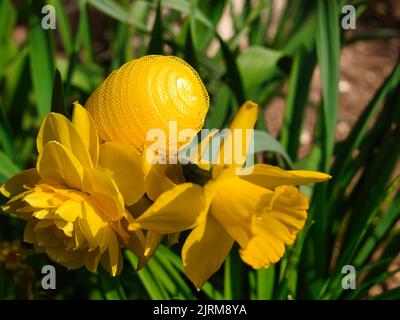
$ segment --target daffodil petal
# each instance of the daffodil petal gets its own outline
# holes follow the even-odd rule
[[[55,113],[49,113],[43,121],[37,137],[37,147],[39,154],[41,153],[47,143],[51,141],[55,141],[63,145],[67,149],[74,154],[74,155],[84,167],[92,167],[93,165],[88,151],[77,130],[69,120],[63,115]]]
[[[234,172],[238,168],[242,167],[245,162],[250,142],[252,137],[247,134],[249,129],[253,129],[258,117],[259,106],[251,101],[246,101],[241,107],[237,113],[230,126],[230,132],[224,139],[223,143],[221,144],[217,159],[219,163],[213,166],[213,176],[215,177],[220,173],[222,169]]]
[[[106,233],[106,241],[108,245],[109,261],[110,265],[111,273],[112,276],[116,276],[120,267],[119,268],[120,262],[120,256],[121,254],[118,240],[114,232],[111,231]]]
[[[76,201],[72,200],[68,200],[64,202],[55,210],[55,214],[59,216],[62,219],[66,221],[73,222],[80,216],[81,212],[81,202]]]
[[[266,206],[271,202],[274,192],[250,183],[234,176],[226,179],[219,179],[216,183],[216,192],[210,208],[210,212],[226,230],[234,240],[238,242],[244,248],[251,238],[253,233],[251,228],[253,217],[261,215]]]
[[[192,228],[197,225],[200,214],[203,211],[205,203],[202,187],[191,183],[185,183],[176,186],[172,189],[161,194],[155,202],[142,215],[138,217],[134,223],[130,225],[130,229],[136,229],[141,228],[157,232],[163,234],[178,232]]]
[[[100,152],[99,165],[106,173],[110,174],[117,185],[119,190],[122,194],[125,202],[128,206],[133,204],[141,198],[145,192],[144,181],[144,175],[141,164],[141,158],[132,146],[114,142],[108,142],[101,145]]]
[[[37,168],[31,168],[33,169],[28,169],[21,172],[15,175],[6,181],[0,188],[0,192],[7,198],[11,198],[27,190],[24,186],[25,185],[33,186],[35,184],[41,179],[37,172]]]
[[[232,122],[231,121],[230,129],[250,129],[254,128],[254,126],[257,120],[259,110],[259,106],[255,103],[251,101],[246,101],[240,108],[236,114]]]
[[[142,257],[140,257],[137,268],[137,272],[138,271],[143,268],[153,255],[161,242],[162,238],[163,239],[164,235],[156,232],[151,231],[147,231],[145,239],[144,252]]]
[[[61,144],[55,141],[49,141],[44,147],[39,155],[37,163],[37,171],[42,179],[47,179],[45,178],[53,179],[72,188],[78,189],[82,186],[83,168],[81,164],[71,151],[69,150]]]
[[[296,187],[292,186],[282,186],[277,187],[269,208],[266,209],[263,215],[253,218],[252,229],[254,235],[245,247],[240,248],[241,259],[251,266],[256,269],[267,267],[272,263],[275,263],[281,259],[285,251],[285,244],[292,244],[297,234],[303,227],[307,216],[308,202],[307,198],[299,193]]]
[[[51,228],[46,228],[48,229],[43,229],[35,230],[35,234],[36,240],[38,245],[48,247],[59,247],[62,243],[61,239],[56,236],[54,232]]]
[[[127,207],[128,212],[135,218],[139,217],[139,216],[147,210],[153,203],[145,194],[141,199],[139,199],[136,203],[132,205]]]
[[[144,255],[145,256],[149,259],[154,253],[161,241],[164,235],[151,231],[147,231],[146,235]]]
[[[24,220],[28,220],[32,217],[32,213],[35,209],[31,208],[31,207],[26,205],[26,203],[22,200],[32,191],[28,190],[24,192],[17,195],[10,199],[7,203],[0,207],[4,212],[15,213],[17,213],[18,217]]]
[[[176,233],[168,234],[168,241],[169,245],[173,245],[178,243],[179,241],[179,240],[181,233],[179,232]]]
[[[110,249],[103,254],[100,262],[104,269],[108,271],[110,275],[115,276],[119,275],[121,273],[123,266],[123,259],[121,254],[119,252],[118,257],[118,261],[116,265],[114,261],[117,256],[116,254],[115,257],[111,258],[110,255],[114,255],[115,251],[112,253],[110,253]]]
[[[65,266],[69,269],[76,269],[82,266],[83,262],[80,252],[69,250],[67,250],[61,246],[56,246],[58,247],[47,247],[46,250],[47,255],[54,261],[61,264]]]
[[[91,205],[87,202],[82,202],[80,217],[78,217],[78,222],[80,229],[89,245],[91,251],[99,247],[101,252],[107,250],[104,242],[104,233],[103,229],[110,228],[107,223],[103,219],[99,213],[96,209],[96,207]]]
[[[284,170],[278,167],[265,164],[255,164],[252,173],[249,175],[242,175],[241,178],[252,183],[256,184],[265,188],[272,189],[280,185],[300,185],[312,183],[325,181],[329,180],[331,176],[327,174],[315,171],[295,170]]]
[[[24,230],[23,241],[28,243],[33,244],[36,242],[36,235],[34,229],[36,225],[38,222],[38,220],[34,219],[29,219],[27,222],[27,223]]]
[[[177,164],[176,165],[162,164],[155,164],[150,166],[147,173],[145,177],[145,189],[147,194],[150,199],[154,201],[158,198],[160,194],[175,187],[176,185],[184,182],[184,179],[181,166]]]
[[[182,258],[185,274],[199,291],[204,284],[214,273],[218,271],[231,250],[234,241],[225,230],[219,222],[210,215],[207,218],[206,223],[203,223],[196,227],[188,236],[182,249]]]
[[[123,198],[116,185],[112,178],[103,172],[97,169],[86,169],[84,172],[82,190],[90,194],[90,198],[96,205],[96,207],[101,208],[106,215],[113,221],[119,221],[123,217],[124,211],[124,202]]]
[[[143,260],[144,256],[145,248],[145,244],[146,240],[143,232],[141,229],[130,231],[128,231],[128,228],[129,224],[134,222],[134,218],[128,210],[126,208],[125,213],[125,219],[122,220],[120,224],[123,229],[127,232],[129,238],[128,241],[125,241],[124,245],[130,250],[136,254],[140,259],[141,260]]]
[[[87,110],[77,102],[74,103],[74,107],[72,119],[72,124],[76,129],[85,147],[88,151],[94,167],[96,167],[98,162],[99,152],[99,139],[96,127],[93,120]]]
[[[86,268],[91,272],[96,272],[101,258],[101,253],[100,255],[99,250],[93,250],[95,251],[85,253],[83,256],[83,261]]]
[[[129,242],[125,244],[126,247],[137,255],[137,256],[142,257],[144,256],[145,246],[145,237],[142,230],[138,229],[140,230],[136,230],[129,232],[130,238],[129,237]]]

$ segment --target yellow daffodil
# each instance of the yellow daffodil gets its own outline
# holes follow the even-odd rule
[[[148,209],[161,194],[173,188],[177,185],[185,182],[185,179],[183,175],[181,165],[177,164],[173,165],[169,164],[159,164],[151,165],[145,160],[143,160],[145,179],[145,188],[147,197],[141,201],[141,203],[135,206],[136,216],[137,217]],[[145,238],[144,257],[138,267],[139,270],[152,256],[164,237],[164,234],[152,231],[147,231]],[[168,234],[169,244],[174,244],[178,242],[180,232]],[[140,214],[138,214],[138,206],[139,208]],[[146,203],[145,207],[142,206]]]
[[[95,273],[99,263],[114,276],[120,272],[123,264],[120,249],[121,245],[125,245],[139,255],[143,255],[144,236],[140,229],[130,233],[126,228],[134,219],[125,206],[135,204],[144,194],[144,177],[140,157],[132,146],[113,142],[108,142],[100,145],[96,128],[88,112],[76,102],[71,123],[64,115],[49,113],[41,125],[37,139],[38,158],[36,168],[26,170],[9,179],[1,188],[2,194],[10,199],[3,209],[8,212],[15,212],[21,218],[27,221],[24,234],[24,241],[34,244],[36,250],[45,253],[53,260],[70,269],[75,269],[83,266]]]
[[[223,162],[212,167],[212,178],[201,189],[193,187],[192,198],[186,199],[186,210],[175,210],[175,208],[160,210],[156,207],[151,207],[129,226],[131,230],[142,228],[162,233],[176,232],[192,227],[194,218],[186,213],[191,206],[193,197],[204,196],[204,207],[199,207],[195,227],[186,240],[182,250],[182,258],[185,273],[199,290],[210,276],[218,270],[228,255],[235,241],[239,244],[241,259],[255,269],[267,267],[281,259],[285,250],[285,245],[292,244],[297,234],[303,227],[307,216],[308,200],[298,190],[296,185],[318,182],[327,180],[331,177],[324,173],[296,170],[285,170],[265,164],[255,164],[248,175],[237,175],[237,169],[243,167],[246,156],[239,157],[241,161],[233,160],[233,153],[224,153],[223,144],[220,149],[220,155]],[[240,109],[229,129],[245,130],[254,128],[258,113],[258,105],[247,101]],[[160,195],[164,203],[171,203],[171,197],[176,196],[184,187],[180,184]],[[242,144],[248,145],[247,140],[242,140]],[[231,136],[224,143],[235,137]]]
[[[204,85],[196,71],[188,64],[180,58],[173,56],[149,55],[130,61],[112,73],[95,91],[89,98],[85,105],[91,115],[103,141],[108,141],[129,143],[142,155],[146,196],[150,199],[144,199],[148,207],[156,200],[155,207],[162,208],[159,203],[163,201],[164,197],[156,201],[161,194],[185,182],[180,164],[150,164],[147,154],[148,147],[153,143],[146,138],[153,129],[159,130],[166,135],[164,141],[159,147],[161,152],[176,155],[179,149],[183,147],[185,143],[177,140],[178,133],[182,130],[192,130],[192,135],[187,136],[186,143],[202,128],[209,105],[209,97]],[[145,257],[149,259],[158,246],[164,235],[157,232],[150,231],[146,233],[145,252]],[[196,185],[186,185],[179,188],[183,192],[191,193],[193,189],[202,190]],[[176,242],[179,236],[179,232],[167,235],[171,244]],[[201,194],[196,201],[202,201]],[[152,153],[151,157],[160,156]],[[176,201],[180,203],[181,195]],[[192,215],[193,223],[196,216]],[[182,206],[186,205],[183,201]]]

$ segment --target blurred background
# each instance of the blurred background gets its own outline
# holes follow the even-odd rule
[[[34,166],[36,157],[35,139],[41,120],[50,111],[69,113],[73,101],[84,102],[109,73],[129,60],[148,54],[170,54],[182,57],[198,71],[210,94],[211,106],[206,121],[207,128],[222,128],[228,125],[241,103],[248,99],[258,102],[262,109],[257,125],[255,157],[258,162],[275,164],[288,169],[297,168],[329,172],[334,177],[328,184],[301,188],[311,201],[310,216],[296,243],[288,249],[281,262],[265,270],[252,271],[233,253],[224,266],[199,293],[183,277],[179,256],[181,243],[174,247],[165,243],[146,268],[136,275],[134,257],[127,258],[125,272],[114,280],[103,273],[91,274],[84,270],[68,271],[57,265],[57,290],[45,291],[41,289],[41,266],[50,263],[45,256],[33,253],[33,249],[21,242],[24,224],[10,215],[0,214],[0,299],[146,299],[150,298],[215,299],[400,299],[400,198],[398,185],[400,146],[400,2],[393,0],[381,1],[299,0],[164,0],[160,1],[96,0],[54,0],[50,1],[0,0],[0,183],[21,170]],[[341,268],[349,263],[357,269],[357,290],[343,290]],[[343,29],[341,24],[346,15],[341,9],[350,3],[356,11],[356,29]],[[41,11],[44,5],[52,5],[56,14],[56,29],[42,29],[42,20],[49,11]]]

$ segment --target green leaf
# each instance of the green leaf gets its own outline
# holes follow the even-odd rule
[[[108,0],[88,0],[88,3],[96,8],[100,11],[109,16],[121,22],[123,22],[133,26],[142,32],[147,33],[149,32],[146,26],[138,21],[137,21],[129,14],[118,4],[114,1]]]
[[[2,147],[7,154],[11,156],[14,154],[13,139],[11,128],[9,121],[6,114],[4,106],[1,99],[0,100],[0,143]]]
[[[156,280],[148,269],[148,267],[144,267],[137,273],[150,298],[155,300],[160,299],[169,299],[168,295],[164,289],[158,284]],[[139,258],[131,252],[125,249],[125,255],[127,259],[133,268],[136,269],[137,263]]]
[[[337,188],[339,185],[342,189],[346,187],[349,182],[344,180],[344,175],[349,173],[350,167],[354,161],[353,154],[356,149],[360,147],[361,143],[365,137],[367,129],[380,106],[388,94],[392,92],[400,81],[400,63],[399,60],[391,73],[377,91],[367,106],[359,117],[357,122],[353,127],[348,137],[338,149],[335,161],[332,168],[332,175],[334,179],[332,182],[331,187],[335,186]],[[355,173],[354,171],[350,173],[351,178]]]
[[[339,12],[337,0],[321,0],[317,2],[317,13],[316,38],[317,56],[320,69],[320,74],[322,85],[322,114],[320,114],[322,155],[320,170],[328,173],[330,162],[334,149],[339,93],[338,89],[339,75],[340,33],[338,20]],[[318,213],[314,230],[317,241],[312,244],[315,246],[315,253],[318,257],[316,269],[319,277],[325,277],[329,262],[329,228],[331,227],[328,220],[329,216],[326,206],[328,195],[328,189],[327,184],[320,184],[315,187],[314,207],[310,214],[313,218]]]
[[[305,0],[301,1],[290,1],[286,2],[286,6],[283,13],[280,18],[277,30],[275,34],[274,45],[272,45],[276,48],[280,48],[285,47],[296,38],[296,35],[299,30],[310,21],[309,16],[314,13],[316,5],[314,0]],[[304,40],[303,45],[306,39],[302,39]],[[295,39],[299,41],[299,38]],[[313,31],[315,34],[315,29]]]
[[[101,288],[106,300],[126,300],[127,298],[123,288],[120,283],[119,278],[115,278],[111,277],[107,274],[102,271],[100,271],[99,278],[99,280]]]
[[[244,3],[249,5],[247,10],[249,12],[245,19],[230,41],[230,48],[235,48],[239,45],[240,41],[251,29],[252,24],[260,17],[262,11],[268,8],[270,8],[272,0],[261,0],[255,5],[251,5],[247,2]],[[243,16],[243,13],[239,16]],[[238,20],[234,19],[234,22]]]
[[[189,14],[191,9],[190,8],[191,5],[190,2],[183,0],[163,0],[162,3],[163,7],[165,7],[173,9],[186,14]],[[200,22],[209,28],[210,30],[215,31],[215,27],[213,23],[199,10],[196,10],[195,18]]]
[[[379,195],[378,200],[375,205],[372,209],[372,213],[368,216],[368,220],[364,226],[358,231],[353,233],[353,238],[351,242],[348,242],[344,249],[342,254],[337,262],[336,271],[337,276],[329,278],[326,282],[326,284],[322,293],[329,297],[339,295],[341,291],[340,283],[341,277],[339,270],[341,266],[349,264],[353,264],[353,260],[360,246],[364,241],[368,230],[379,212],[379,208],[386,202],[390,200],[393,196],[393,191],[396,189],[400,182],[400,175],[397,178],[393,180],[391,184],[386,188],[385,192]]]
[[[231,88],[235,95],[238,105],[240,105],[244,103],[246,99],[243,85],[240,73],[237,65],[236,60],[231,51],[223,39],[218,35],[217,37],[220,44],[223,57],[225,62],[226,70],[227,82]]]
[[[17,166],[16,166],[12,160],[2,151],[0,149],[0,175],[4,176],[7,178],[8,178],[20,172],[22,170]]]
[[[257,281],[257,299],[260,300],[268,300],[272,299],[273,294],[274,290],[275,278],[275,265],[271,265],[266,269],[261,269],[256,271]]]
[[[214,101],[212,101],[205,123],[205,127],[211,129],[223,128],[227,121],[228,117],[229,108],[233,101],[234,100],[233,95],[230,89],[226,84],[222,84],[217,91],[214,98]]]
[[[224,267],[224,300],[233,300],[242,299],[246,298],[243,291],[243,281],[244,277],[243,277],[245,269],[242,261],[240,258],[237,250],[232,250],[230,256],[225,260]]]
[[[88,9],[87,0],[81,0],[79,10],[80,14],[79,16],[80,18],[79,22],[81,30],[80,29],[80,34],[84,51],[85,55],[85,60],[91,64],[94,60],[94,55],[92,45],[92,40],[90,27],[90,23],[88,13]]]
[[[71,29],[67,14],[65,5],[63,5],[61,0],[53,0],[49,1],[49,3],[55,6],[56,11],[57,23],[57,28],[60,34],[60,35],[63,45],[65,52],[69,54],[72,52],[73,46],[72,36]]]
[[[177,269],[173,265],[169,258],[171,250],[165,248],[165,252],[161,253],[158,249],[155,253],[153,259],[158,262],[158,264],[160,271],[156,273],[159,278],[169,286],[169,292],[173,298],[196,299],[189,287],[184,280],[183,274],[179,273]]]
[[[249,41],[251,45],[264,45],[267,41],[267,34],[270,29],[270,25],[273,13],[273,11],[271,8],[272,0],[268,0],[268,6],[264,9],[263,9],[255,20],[255,21],[251,23],[249,33]]]
[[[238,56],[237,63],[245,91],[247,97],[254,99],[255,93],[259,91],[261,86],[268,78],[273,68],[282,56],[282,52],[277,51],[264,47],[254,46],[248,48]]]
[[[40,122],[51,109],[51,89],[55,70],[52,50],[50,42],[50,35],[52,31],[43,29],[41,25],[41,9],[43,5],[43,1],[31,1],[31,7],[30,5],[31,14],[29,17],[29,32],[30,64],[32,80],[37,104],[38,118]]]
[[[195,1],[198,3],[195,9],[192,4],[192,9],[198,10],[203,13],[206,18],[211,22],[214,27],[212,28],[208,27],[199,21],[196,17],[197,13],[190,14],[190,23],[192,26],[195,19],[195,28],[191,28],[193,34],[195,29],[196,37],[196,41],[195,48],[200,52],[204,52],[208,47],[214,36],[215,29],[219,22],[221,18],[224,11],[225,6],[228,0],[221,0],[217,1],[211,0],[202,0],[200,1]]]
[[[354,161],[355,167],[363,168],[360,178],[352,189],[348,201],[351,205],[348,225],[345,236],[345,241],[349,241],[354,242],[354,234],[358,234],[365,229],[365,225],[374,214],[374,210],[379,204],[381,200],[380,196],[386,193],[387,186],[390,182],[391,178],[400,158],[400,145],[398,142],[400,138],[400,82],[396,89],[388,97],[381,113],[374,126],[366,137],[360,149],[359,157]],[[352,167],[351,172],[355,172]],[[386,156],[390,153],[390,157]]]
[[[156,255],[159,251],[160,256],[166,257],[177,270],[181,273],[183,273],[183,270],[181,258],[173,252],[163,245],[162,244],[158,247]],[[223,296],[219,290],[213,286],[210,282],[206,282],[202,288],[201,291],[203,291],[210,299],[214,299],[219,300],[223,299]]]
[[[68,117],[64,99],[63,89],[63,85],[61,75],[58,69],[57,69],[55,73],[53,84],[52,99],[52,106],[51,111],[54,112],[62,114]]]
[[[29,47],[25,46],[17,55],[14,60],[14,63],[9,65],[6,74],[6,79],[8,95],[8,117],[12,131],[16,135],[22,131],[22,119],[28,108],[30,101],[29,96],[25,93],[32,92],[32,87],[29,60]]]
[[[396,222],[400,217],[400,212],[398,209],[400,206],[400,198],[399,196],[391,203],[389,210],[382,210],[383,212],[371,223],[371,227],[366,236],[362,244],[362,247],[358,250],[357,255],[354,260],[354,265],[357,266],[363,265],[370,258],[373,253],[382,242],[387,234]]]
[[[129,37],[129,29],[128,25],[119,22],[117,28],[113,41],[112,46],[113,52],[111,65],[111,69],[114,70],[118,68],[123,65],[125,61],[130,60],[130,56],[128,54],[130,47],[130,43],[125,40]]]
[[[5,70],[11,53],[10,49],[9,51],[12,38],[11,34],[14,22],[14,11],[9,0],[4,0],[0,2],[0,50],[2,53],[0,56],[0,79],[2,78],[4,70]]]
[[[180,299],[184,298],[176,284],[170,277],[168,273],[165,271],[164,266],[159,263],[159,260],[154,257],[146,264],[145,270],[147,268],[151,273],[154,277],[154,278],[157,282],[158,286],[162,288],[163,291],[168,292],[169,296],[171,296],[171,298],[176,298]],[[141,272],[140,270],[139,273]]]
[[[290,167],[294,166],[291,159],[284,148],[283,147],[277,140],[268,133],[264,131],[256,130],[254,132],[254,154],[260,152],[268,151],[271,152],[275,152],[281,155],[287,162]],[[250,153],[249,156],[251,156]]]
[[[322,169],[326,171],[328,169],[329,159],[333,152],[337,114],[337,110],[339,95],[338,87],[339,79],[340,33],[338,19],[339,15],[338,4],[336,0],[321,0],[317,2],[317,36],[316,40],[318,61],[320,66],[323,102],[323,145],[324,143]]]
[[[199,71],[198,61],[195,46],[193,40],[192,24],[189,24],[188,30],[186,32],[185,46],[184,55],[184,59],[197,71]]]
[[[295,161],[297,157],[298,150],[305,112],[306,110],[310,85],[316,61],[314,49],[308,50],[304,47],[295,57],[289,82],[288,94],[286,99],[284,121],[281,133],[281,142],[288,152],[289,156]]]
[[[369,289],[373,286],[377,284],[382,284],[385,280],[391,276],[393,276],[400,271],[400,268],[398,268],[393,271],[389,272],[390,271],[383,270],[371,279],[364,280],[360,286],[354,290],[349,293],[345,298],[346,299],[350,300],[354,300],[362,298],[363,296],[367,296],[367,293]]]
[[[303,229],[297,236],[295,243],[291,246],[287,247],[286,252],[280,264],[280,274],[278,296],[283,296],[289,293],[295,298],[297,298],[297,294],[299,282],[299,276],[301,273],[300,265],[301,261],[301,257],[306,237],[315,221],[309,219],[307,220]]]
[[[76,88],[89,95],[95,90],[100,83],[104,80],[102,72],[102,68],[94,64],[77,64],[75,60],[71,56],[71,60],[68,62],[64,59],[57,59],[56,63],[57,67],[60,71],[61,75],[65,80],[65,97],[68,97],[67,90],[67,84],[69,80],[70,86]],[[70,80],[67,79],[71,76]]]
[[[314,145],[309,154],[304,158],[296,162],[294,168],[300,170],[318,170],[319,165],[321,162],[321,157],[322,151],[320,145]]]
[[[159,0],[157,1],[156,18],[153,27],[151,35],[151,38],[147,54],[163,54],[163,28],[162,24],[161,1]]]

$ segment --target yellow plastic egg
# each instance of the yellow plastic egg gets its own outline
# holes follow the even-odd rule
[[[184,129],[193,129],[197,132],[202,128],[209,105],[209,97],[204,85],[196,71],[188,64],[180,58],[173,56],[149,55],[129,62],[111,73],[89,98],[85,106],[93,117],[100,136],[105,141],[114,141],[132,144],[140,154],[149,143],[145,137],[150,129],[159,129],[164,130],[168,144],[169,138],[170,121],[176,121],[177,132]]]

